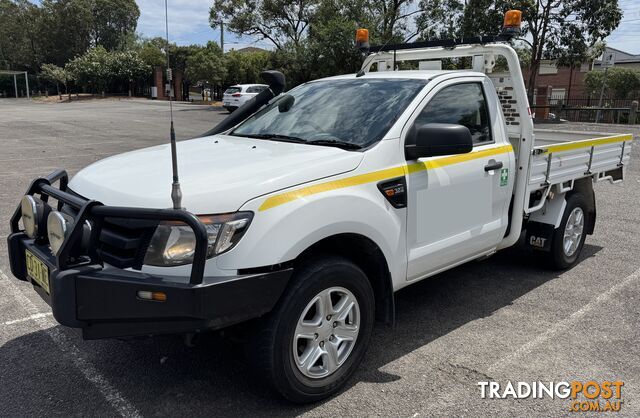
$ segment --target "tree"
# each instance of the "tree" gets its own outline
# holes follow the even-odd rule
[[[605,52],[605,43],[599,42],[590,47],[583,42],[578,41],[581,35],[576,32],[580,29],[574,26],[567,29],[567,31],[560,34],[555,35],[553,40],[547,41],[545,56],[551,59],[554,59],[558,67],[568,67],[570,70],[569,83],[566,98],[568,101],[571,97],[571,88],[573,84],[573,78],[574,70],[581,67],[585,62],[590,63]]]
[[[155,43],[151,40],[146,40],[139,44],[137,48],[139,57],[151,68],[166,65],[166,56],[164,51]]]
[[[151,67],[145,63],[145,62],[136,51],[119,51],[111,53],[109,60],[109,76],[112,82],[119,83],[125,83],[128,87],[128,94],[130,98],[132,95],[132,86],[135,81],[149,75],[151,71]]]
[[[186,74],[189,79],[193,81],[202,81],[207,83],[216,85],[221,83],[226,75],[226,71],[221,50],[217,44],[210,41],[206,47],[200,49],[188,57],[186,61]]]
[[[0,0],[0,67],[35,72],[39,70],[43,57],[42,39],[45,34],[41,33],[42,27],[41,23],[42,15],[40,8],[26,0]]]
[[[84,54],[68,62],[65,68],[74,78],[80,85],[85,86],[95,91],[101,92],[103,96],[111,78],[111,56],[105,48],[99,46],[89,50]]]
[[[215,29],[219,27],[221,21],[225,21],[229,30],[240,35],[258,36],[271,42],[276,48],[281,49],[287,42],[291,42],[298,47],[305,35],[306,30],[313,17],[319,0],[215,0],[210,11],[210,26]]]
[[[627,98],[631,92],[637,91],[640,87],[640,71],[625,68],[615,67],[607,71],[605,91],[609,94],[619,99]],[[585,76],[585,86],[588,93],[594,95],[599,95],[604,81],[604,71],[590,71]]]
[[[46,35],[41,40],[46,62],[53,63],[59,66],[63,66],[70,60],[84,53],[91,45],[91,35],[94,22],[92,13],[91,0],[43,0],[41,5],[42,13],[41,24]]]
[[[526,22],[526,27],[531,38],[532,54],[528,84],[528,96],[533,96],[537,77],[545,46],[554,45],[579,50],[586,50],[607,37],[618,25],[623,15],[618,5],[618,0],[539,0],[535,2],[528,0],[523,16]],[[566,34],[571,34],[567,38]]]
[[[370,15],[369,21],[374,22],[374,31],[376,32],[380,42],[385,43],[400,43],[406,41],[407,27],[407,18],[423,12],[421,8],[412,11],[408,8],[415,3],[414,0],[368,0],[365,4]]]
[[[421,0],[418,7],[425,12],[420,14],[415,18],[416,30],[415,35],[421,40],[443,39],[458,38],[461,34],[461,25],[465,9],[463,1],[458,0]]]
[[[61,83],[65,88],[65,93],[68,93],[68,84],[72,77],[68,71],[63,68],[59,67],[54,64],[43,64],[41,68],[41,75],[46,79],[50,81],[55,83],[58,95],[60,100],[62,100],[62,96],[60,88]]]
[[[135,0],[92,0],[93,29],[91,34],[94,45],[100,45],[109,50],[121,49],[130,34],[134,34],[137,25],[137,21],[140,15],[140,11]]]
[[[226,74],[223,83],[225,85],[255,83],[262,83],[263,81],[260,77],[260,73],[269,67],[270,52],[248,52],[230,51],[224,55]]]
[[[355,47],[355,41],[354,37],[356,28],[361,27],[371,27],[372,42],[376,42],[378,35],[370,18],[364,11],[363,2],[352,3],[339,0],[324,0],[320,5],[316,13],[316,17],[310,26],[307,41],[305,45],[308,50],[308,62],[311,72],[311,78],[318,78],[339,74],[357,72],[362,61],[362,55]]]

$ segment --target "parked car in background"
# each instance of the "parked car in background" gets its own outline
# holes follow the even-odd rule
[[[232,112],[253,97],[267,88],[269,86],[262,84],[237,84],[229,87],[223,94],[223,106],[230,112]]]

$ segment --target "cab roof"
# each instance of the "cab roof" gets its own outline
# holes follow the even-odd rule
[[[396,78],[407,79],[415,79],[430,80],[436,77],[447,75],[455,75],[456,77],[469,76],[485,76],[484,73],[465,70],[401,70],[397,71],[367,72],[359,79],[391,79]],[[319,80],[328,80],[351,79],[356,78],[356,74],[348,74],[324,78]]]

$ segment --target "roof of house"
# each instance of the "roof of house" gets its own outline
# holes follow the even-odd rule
[[[612,52],[614,55],[614,63],[640,63],[640,54],[633,54],[614,48],[610,47],[606,47],[606,52]],[[601,59],[597,59],[594,64],[599,66],[601,63]]]
[[[234,51],[244,53],[266,52],[267,52],[267,50],[262,48],[250,46],[248,47],[240,48]]]

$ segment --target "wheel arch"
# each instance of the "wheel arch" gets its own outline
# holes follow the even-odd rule
[[[365,274],[371,283],[375,297],[375,316],[377,320],[389,324],[393,324],[395,319],[395,313],[394,296],[392,279],[388,264],[383,252],[375,242],[366,236],[354,233],[341,233],[321,239],[304,250],[293,262],[294,267],[311,258],[326,255],[334,255],[344,257],[358,266]]]

